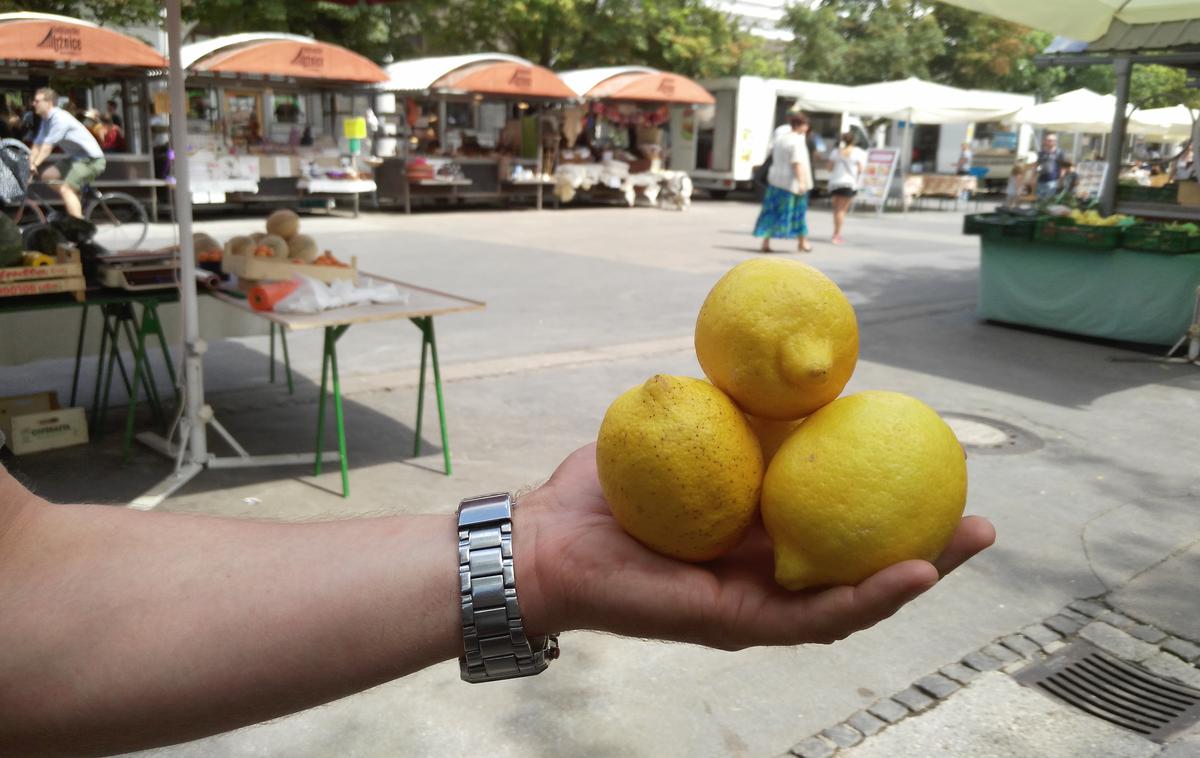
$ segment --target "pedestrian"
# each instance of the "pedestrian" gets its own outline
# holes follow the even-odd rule
[[[866,151],[856,146],[853,132],[842,133],[840,146],[831,159],[829,168],[831,172],[828,184],[830,192],[834,224],[832,243],[836,245],[843,244],[842,229],[850,206],[857,191],[858,184],[866,165]]]
[[[118,105],[115,100],[109,99],[106,104],[106,113],[111,119],[112,123],[118,127],[123,129],[123,121],[119,113]]]
[[[46,167],[41,178],[46,181],[63,180],[56,186],[69,216],[83,219],[80,195],[84,187],[103,173],[106,163],[103,152],[95,138],[84,125],[64,109],[57,107],[57,94],[51,88],[40,88],[35,93],[34,108],[42,123],[35,138],[31,158],[31,176],[36,177],[38,170],[49,158],[56,145],[64,151],[66,158],[57,165]]]
[[[970,142],[963,142],[961,145],[961,151],[956,166],[956,175],[969,175],[971,171],[973,160],[973,151],[972,153]]]
[[[1196,167],[1194,163],[1194,153],[1192,145],[1188,144],[1181,154],[1171,164],[1169,172],[1169,182],[1193,180],[1197,177]]]
[[[109,114],[105,113],[100,116],[101,131],[102,137],[100,140],[101,147],[105,153],[114,152],[124,152],[126,148],[126,141],[121,127],[116,123]]]
[[[28,491],[0,467],[0,755],[121,753],[191,740],[306,709],[458,657],[464,679],[478,681],[540,672],[557,652],[555,633],[583,629],[737,650],[752,646],[834,642],[890,616],[995,539],[991,525],[979,516],[963,519],[944,553],[932,563],[915,559],[892,565],[858,584],[792,593],[774,584],[772,546],[761,524],[728,557],[697,566],[653,553],[620,529],[600,491],[594,443],[571,454],[546,483],[512,502],[506,494],[462,501],[461,512],[291,523],[132,510],[108,505],[52,505]],[[538,697],[535,690],[508,687],[481,691],[462,687],[462,700]],[[464,650],[482,650],[488,662],[472,669]]]
[[[767,178],[767,186],[761,211],[755,226],[754,236],[762,238],[761,252],[771,252],[770,243],[772,238],[797,239],[798,252],[811,252],[812,248],[806,240],[808,232],[806,221],[807,193],[814,186],[806,139],[810,124],[809,119],[803,113],[797,112],[789,116],[790,133],[783,133],[772,147],[772,161]]]
[[[1058,193],[1061,164],[1064,158],[1064,154],[1058,147],[1057,134],[1050,132],[1043,137],[1042,148],[1037,154],[1036,181],[1036,194],[1039,201],[1049,199]]]

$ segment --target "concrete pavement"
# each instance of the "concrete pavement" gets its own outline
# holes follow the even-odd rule
[[[728,653],[586,633],[566,635],[562,660],[537,679],[490,685],[485,698],[459,682],[452,662],[302,714],[151,754],[158,755],[446,755],[476,752],[485,740],[494,755],[774,756],[1007,635],[1043,621],[1077,598],[1106,597],[1135,617],[1154,615],[1172,634],[1195,641],[1198,597],[1161,566],[1169,555],[1191,556],[1200,534],[1200,477],[1193,465],[1200,373],[1191,367],[1111,360],[1146,356],[1098,344],[981,324],[973,312],[978,259],[975,239],[959,236],[960,216],[941,212],[850,218],[847,247],[830,247],[828,213],[811,214],[817,253],[803,257],[838,281],[859,310],[863,355],[849,391],[878,388],[909,392],[942,411],[1004,422],[1038,443],[1021,452],[972,451],[968,511],[993,518],[1000,542],[889,621],[835,645]],[[305,219],[307,230],[340,255],[356,253],[365,269],[488,301],[487,311],[438,320],[455,475],[442,477],[433,416],[426,416],[427,456],[406,461],[412,438],[419,341],[415,328],[356,327],[341,342],[342,370],[347,379],[352,498],[336,498],[336,474],[313,478],[298,469],[209,471],[163,507],[172,510],[295,520],[385,512],[451,512],[462,496],[540,481],[568,451],[592,439],[610,399],[655,372],[700,375],[689,345],[692,322],[707,289],[726,268],[753,256],[751,204],[700,202],[684,213],[604,208],[552,211],[363,216],[360,220]],[[311,334],[291,341],[298,394],[266,385],[266,339],[251,337],[215,344],[205,363],[213,404],[225,424],[255,453],[294,450],[295,429],[312,429],[320,348]],[[165,473],[165,464],[144,450],[122,469],[113,434],[97,446],[3,461],[52,499],[126,501]],[[1001,673],[950,697],[945,703],[864,741],[898,739],[937,713],[965,727],[935,730],[946,755],[975,755],[963,716],[1006,699],[1033,707],[1029,690],[1014,691]],[[44,362],[0,370],[0,394],[70,384],[63,362]],[[221,238],[257,225],[257,220],[224,220],[196,225]],[[88,466],[87,488],[53,475],[69,465]],[[893,743],[882,755],[925,755],[921,742]],[[1021,722],[1026,730],[1055,730],[1057,718]]]

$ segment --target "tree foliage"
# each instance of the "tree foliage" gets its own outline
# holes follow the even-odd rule
[[[115,26],[153,23],[159,18],[160,3],[150,0],[0,0],[0,12],[4,13],[22,11],[48,13],[89,20],[105,26]]]

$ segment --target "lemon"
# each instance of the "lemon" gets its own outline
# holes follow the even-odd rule
[[[745,418],[730,398],[708,382],[694,378],[658,375],[620,395],[609,407],[599,430],[596,452],[599,481],[616,520],[626,532],[651,549],[666,556],[696,563],[718,557],[736,545],[755,516],[764,469],[759,443]]]
[[[696,355],[705,373],[714,384],[729,394],[747,413],[767,419],[799,419],[836,398],[848,382],[856,363],[858,351],[858,330],[853,308],[837,285],[813,267],[795,261],[776,259],[757,259],[740,264],[725,274],[710,291],[699,313],[695,331]]]
[[[764,419],[747,414],[746,418],[759,441],[764,460],[764,464],[768,465],[785,440],[800,424],[801,420],[786,420]]]
[[[884,567],[908,559],[934,560],[946,546],[957,527],[965,506],[967,482],[965,455],[950,427],[931,408],[914,398],[895,392],[867,391],[835,400],[805,419],[781,446],[768,468],[763,485],[762,521],[774,544],[776,582],[790,590],[822,585],[856,584]]]

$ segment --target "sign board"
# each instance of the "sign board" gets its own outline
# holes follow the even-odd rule
[[[991,139],[991,148],[1003,150],[1016,150],[1018,143],[1018,132],[999,131],[992,134]]]
[[[857,200],[876,205],[878,211],[882,213],[888,197],[889,191],[899,159],[899,149],[881,148],[868,150],[866,164],[859,182]]]
[[[1098,197],[1109,166],[1106,161],[1081,161],[1076,168],[1076,173],[1078,178],[1074,194],[1079,197]]]

